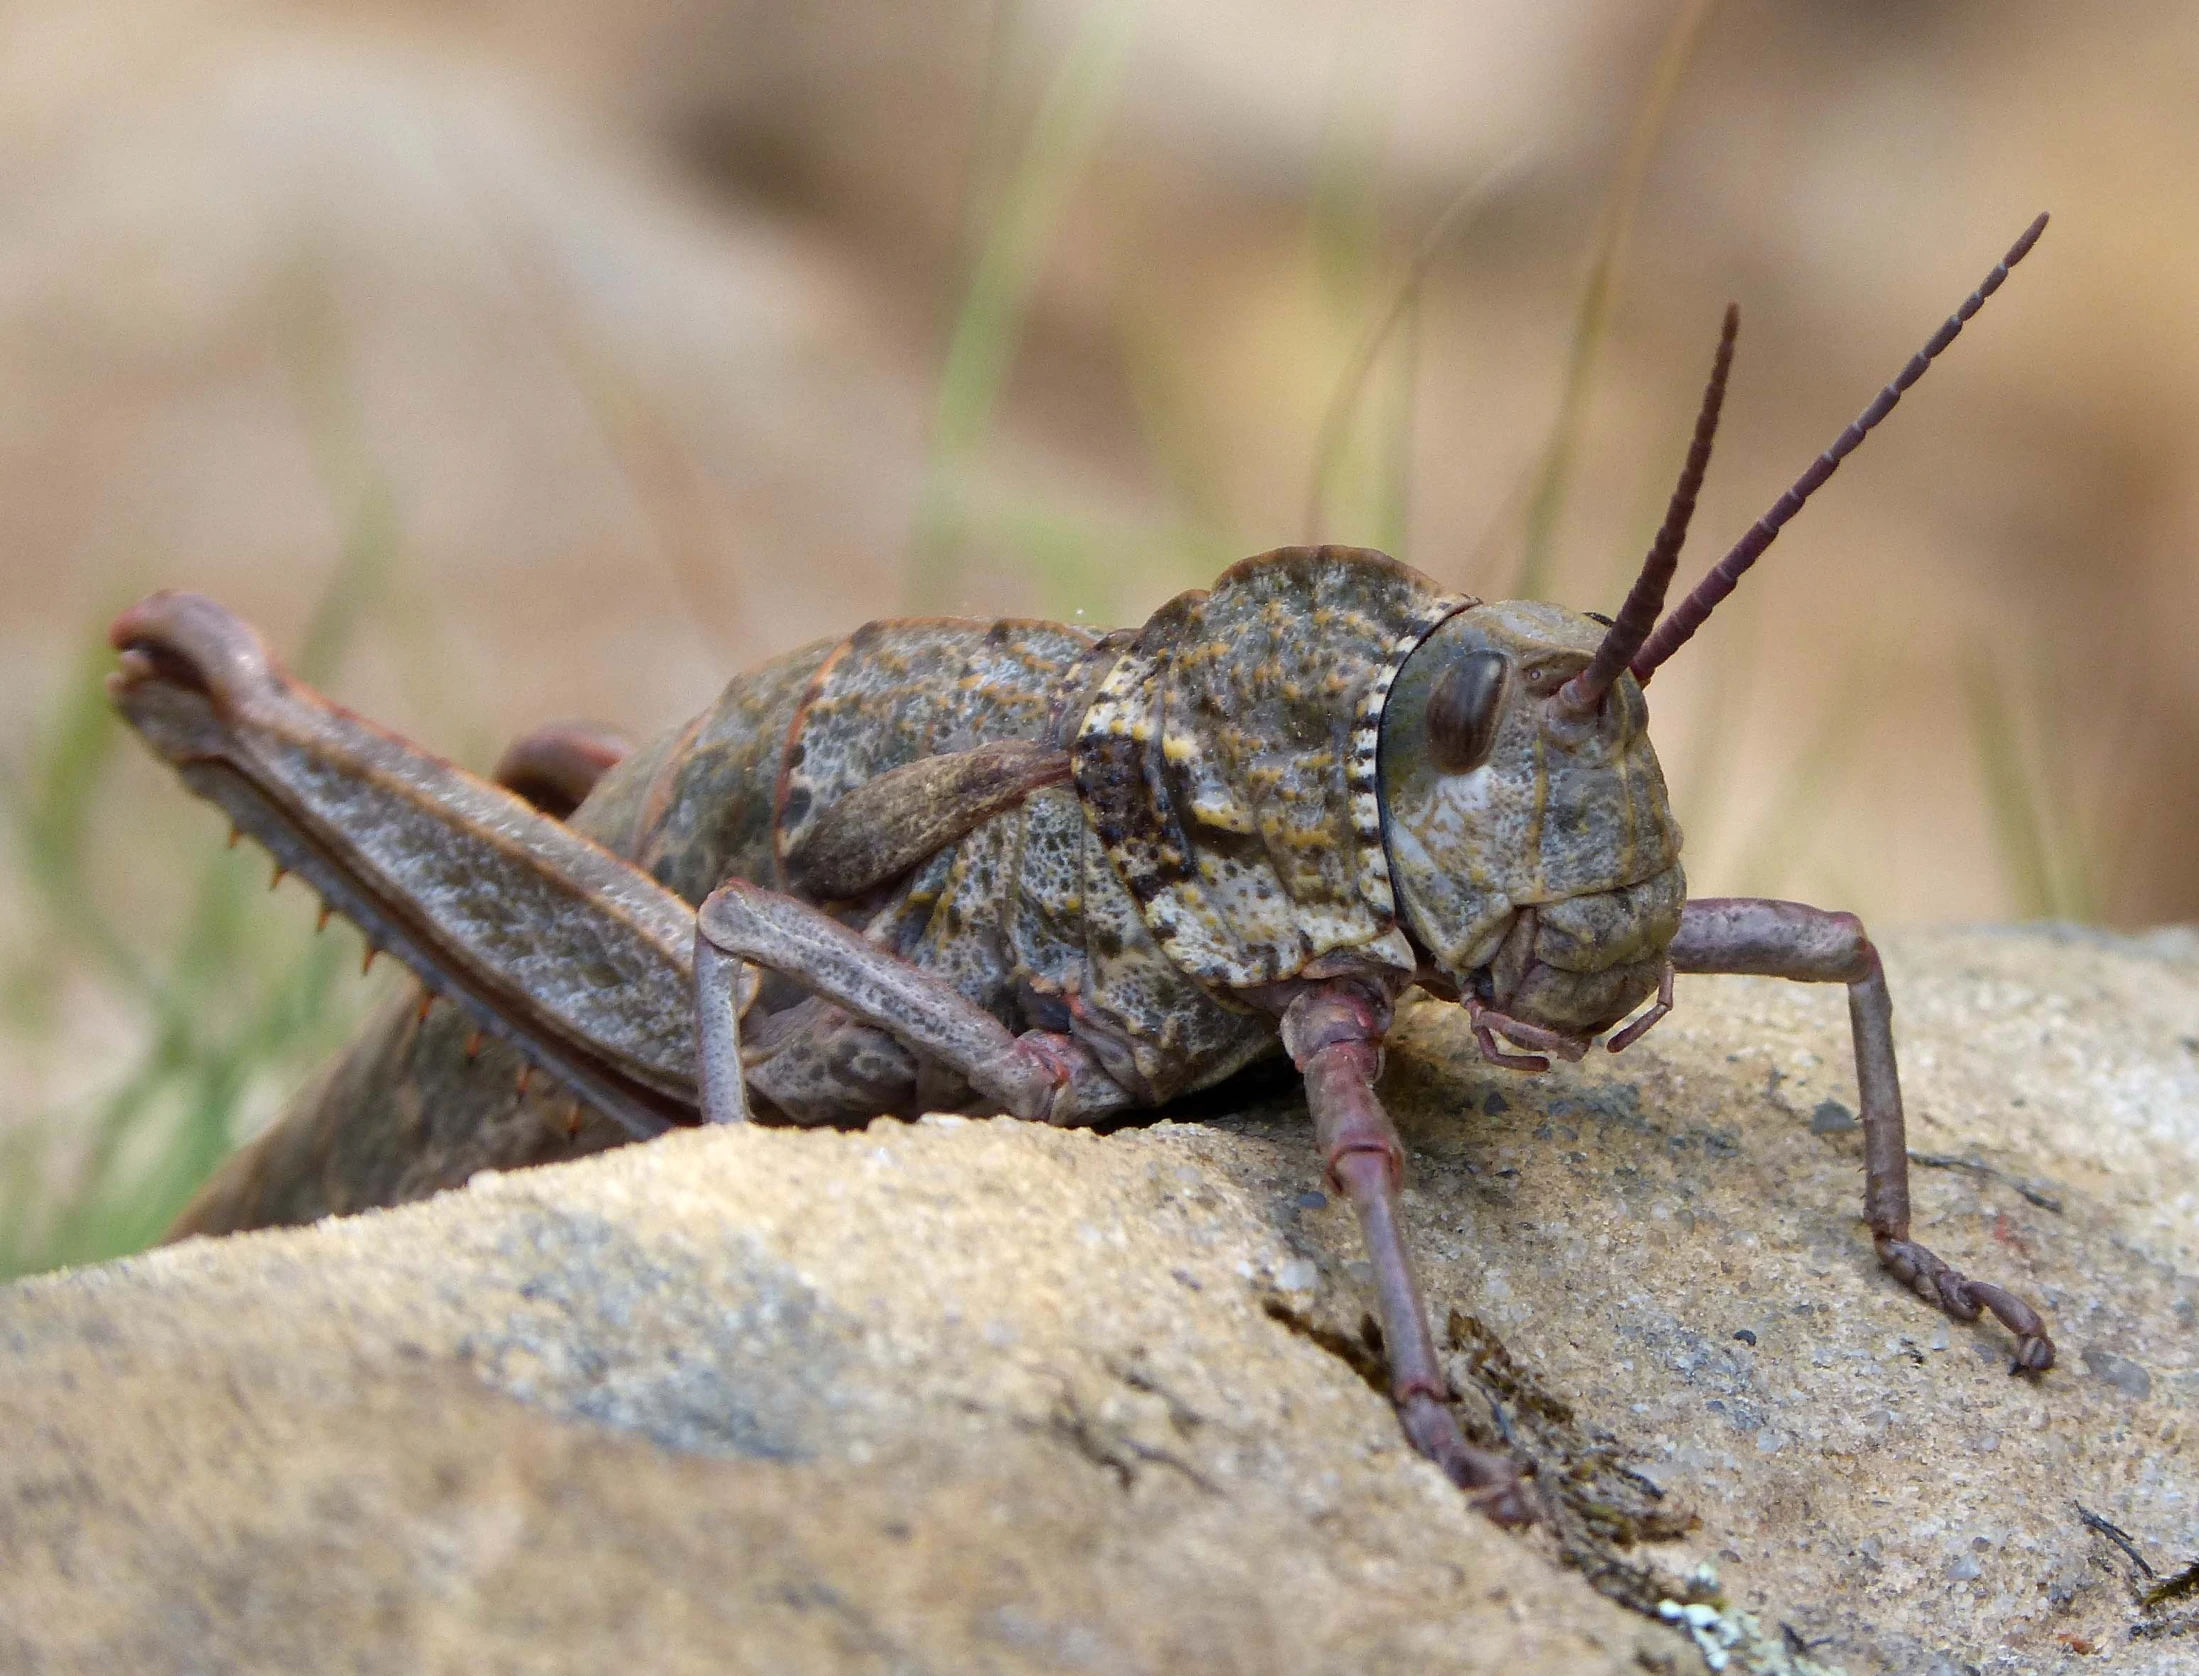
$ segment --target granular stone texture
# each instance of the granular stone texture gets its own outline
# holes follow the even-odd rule
[[[1409,1007],[1384,1082],[1412,1155],[1407,1227],[1439,1324],[1448,1319],[1463,1420],[1530,1453],[1552,1519],[1522,1536],[1490,1528],[1404,1443],[1366,1372],[1364,1271],[1347,1209],[1325,1192],[1297,1099],[1251,1089],[1228,1110],[1101,1137],[997,1121],[882,1122],[859,1134],[720,1129],[503,1177],[403,1210],[183,1246],[0,1289],[0,1669],[27,1671],[1676,1671],[1894,1672],[2172,1671],[2199,1667],[2199,1592],[2163,1589],[2199,1546],[2199,940],[2023,931],[1910,935],[1888,950],[1912,1126],[1919,1239],[2046,1309],[2063,1356],[2042,1380],[2011,1379],[2001,1330],[1946,1322],[1879,1272],[1860,1222],[1860,1153],[1842,993],[1756,979],[1682,979],[1679,1010],[1629,1054],[1526,1079],[1480,1065],[1453,1010]]]

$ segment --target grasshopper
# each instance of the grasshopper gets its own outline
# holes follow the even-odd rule
[[[492,785],[369,725],[286,676],[250,627],[202,596],[156,593],[115,622],[114,700],[152,748],[367,936],[405,962],[421,985],[200,1194],[175,1233],[217,1232],[413,1198],[497,1168],[704,1121],[845,1124],[946,1109],[1090,1126],[1197,1091],[1278,1052],[1302,1073],[1316,1145],[1363,1233],[1395,1406],[1409,1439],[1501,1522],[1529,1520],[1536,1506],[1514,1460],[1466,1442],[1398,1219],[1403,1150],[1375,1089],[1392,1012],[1409,985],[1464,1008],[1483,1057],[1518,1073],[1633,1044],[1672,1007],[1675,972],[1750,973],[1847,986],[1866,1147],[1865,1214],[1885,1268],[1958,1321],[1989,1311],[2015,1336],[2015,1371],[2044,1371],[2056,1354],[2039,1313],[2015,1294],[1960,1274],[1911,1237],[1903,1113],[1882,962],[1855,916],[1762,899],[1687,899],[1677,829],[1648,731],[1644,687],[2036,242],[2042,215],[1926,346],[1675,609],[1663,608],[1710,453],[1738,327],[1729,307],[1683,472],[1638,577],[1615,619],[1529,601],[1480,603],[1368,549],[1286,548],[1245,561],[1132,630],[1100,635],[1053,623],[931,619],[876,623],[735,677],[710,711],[638,751],[587,729],[547,728],[512,749]]]

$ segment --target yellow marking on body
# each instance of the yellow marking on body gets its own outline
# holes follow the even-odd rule
[[[1196,821],[1211,828],[1246,835],[1253,835],[1258,830],[1253,814],[1227,795],[1208,792],[1195,797],[1189,803],[1189,811]]]

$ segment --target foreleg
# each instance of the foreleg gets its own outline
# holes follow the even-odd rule
[[[1130,1095],[1110,1078],[1085,1046],[1068,1035],[1034,1031],[1018,1036],[943,980],[882,949],[813,906],[737,879],[724,884],[705,901],[696,919],[695,964],[699,1069],[704,1115],[713,1122],[745,1121],[748,1115],[739,1029],[739,976],[743,962],[769,967],[957,1074],[982,1096],[1016,1117],[1062,1125],[1082,1124],[1132,1103]]]
[[[1986,1308],[2017,1337],[2015,1371],[2038,1372],[2053,1366],[2055,1349],[2040,1315],[2028,1302],[1997,1286],[1969,1279],[1911,1239],[1905,1124],[1893,1042],[1891,1003],[1879,957],[1856,917],[1783,901],[1742,898],[1689,901],[1669,957],[1677,971],[1777,976],[1804,982],[1837,982],[1847,985],[1865,1146],[1866,1213],[1881,1260],[1897,1277],[1957,1320],[1971,1322]]]
[[[1431,1328],[1398,1224],[1397,1203],[1404,1158],[1394,1125],[1374,1092],[1388,1008],[1355,987],[1339,984],[1302,992],[1281,1020],[1284,1044],[1305,1078],[1309,1105],[1331,1183],[1354,1206],[1372,1269],[1394,1400],[1408,1438],[1500,1523],[1519,1524],[1534,1518],[1532,1504],[1515,1461],[1467,1444],[1448,1405],[1449,1385],[1436,1354]]]

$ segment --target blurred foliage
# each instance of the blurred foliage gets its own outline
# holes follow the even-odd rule
[[[115,789],[118,749],[135,750],[104,689],[114,663],[100,615],[78,637],[84,649],[18,763],[0,764],[0,815],[17,888],[32,921],[20,945],[2,956],[11,1025],[26,1032],[53,1032],[77,978],[122,1001],[136,1056],[93,1096],[0,1128],[0,1277],[142,1249],[161,1233],[235,1142],[238,1115],[281,1097],[342,1041],[380,987],[342,982],[357,939],[303,936],[300,900],[272,898],[266,856],[223,841],[208,811],[134,831],[126,865],[132,872],[191,881],[184,918],[156,952],[147,927],[117,918],[108,905],[119,894],[98,868],[100,826],[123,818]],[[401,546],[393,498],[358,439],[331,317],[308,284],[288,308],[299,400],[332,494],[346,510],[342,547],[290,664],[309,683],[332,681],[389,594]]]
[[[908,610],[921,613],[956,609],[959,592],[959,552],[966,533],[972,469],[1014,362],[1033,293],[1069,197],[1104,134],[1131,37],[1132,9],[1121,4],[1100,7],[1087,19],[1047,89],[1008,180],[990,209],[947,344],[935,402],[926,477],[904,595]],[[1040,574],[1050,574],[1069,554],[1058,542],[1046,542],[1034,557]],[[990,163],[982,137],[973,183]],[[1005,53],[995,52],[993,77],[1005,72]]]
[[[1584,427],[1596,364],[1609,332],[1620,259],[1641,198],[1650,163],[1668,123],[1681,82],[1717,5],[1717,0],[1684,0],[1668,29],[1633,120],[1629,139],[1599,222],[1587,277],[1576,305],[1559,405],[1535,476],[1512,597],[1541,598],[1549,584],[1556,539]]]
[[[2010,898],[2022,917],[2097,921],[2107,894],[2099,835],[2084,813],[2097,805],[2080,782],[2067,740],[2054,724],[2060,714],[2051,701],[2055,686],[2041,658],[2030,659],[2029,680],[2000,668],[1984,652],[1973,652],[1964,666],[1965,696],[1994,837]]]

